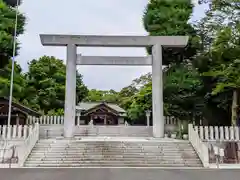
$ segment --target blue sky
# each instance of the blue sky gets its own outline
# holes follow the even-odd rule
[[[22,66],[23,70],[27,71],[28,66],[27,63],[33,59],[44,55],[53,56],[65,60],[66,52],[64,47],[43,47],[40,42],[39,34],[43,33],[70,34],[109,35],[147,35],[142,24],[142,14],[148,0],[60,0],[42,0],[38,1],[30,0],[24,0],[19,10],[27,16],[27,23],[24,35],[20,36],[21,47],[20,54],[17,58],[18,63]],[[123,67],[84,66],[78,66],[77,68],[83,76],[84,83],[90,88],[94,88],[106,90],[111,89],[119,90],[124,87],[130,84],[132,80],[140,76],[141,75],[151,71],[151,67]],[[78,48],[78,53],[85,55],[111,55],[115,56],[119,55],[126,56],[141,56],[145,55],[145,49],[141,48]],[[191,20],[196,20],[204,15],[204,11],[203,6],[197,6],[194,10],[194,14]]]

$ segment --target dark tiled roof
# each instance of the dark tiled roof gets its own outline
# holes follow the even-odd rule
[[[41,116],[41,115],[40,113],[29,108],[13,101],[12,102],[12,106],[15,108],[19,109],[19,110],[24,112],[32,116]],[[6,97],[0,97],[0,105],[3,101],[5,103],[3,104],[8,104],[9,99]]]

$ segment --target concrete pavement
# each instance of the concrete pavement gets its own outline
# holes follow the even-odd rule
[[[21,169],[0,169],[0,180],[15,180],[13,179],[21,180],[31,179],[32,180],[92,180],[176,180],[174,179],[183,180],[236,180],[240,180],[240,170],[223,170],[189,169],[144,169],[140,168],[136,169],[132,168],[70,168],[62,169],[64,168],[41,169],[42,168],[32,169],[23,168]]]

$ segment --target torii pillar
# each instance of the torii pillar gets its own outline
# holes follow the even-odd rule
[[[66,74],[65,93],[65,98],[64,117],[64,137],[69,138],[73,137],[75,125],[76,104],[76,66],[77,48],[75,44],[68,44],[67,47],[67,55],[66,70]]]
[[[69,138],[74,136],[76,104],[76,71],[77,57],[76,48],[77,46],[98,47],[144,47],[153,46],[152,55],[152,60],[149,64],[149,58],[144,59],[140,58],[139,64],[152,65],[152,102],[153,132],[153,136],[159,138],[164,137],[164,126],[163,103],[162,62],[162,47],[183,47],[187,45],[188,40],[188,36],[99,36],[77,35],[62,35],[46,34],[40,36],[42,44],[46,46],[67,46],[67,54],[66,77],[65,104],[64,115],[64,137]],[[122,63],[118,57],[115,58],[118,58],[116,62],[120,65],[134,64],[136,65],[138,64],[137,60],[131,59],[131,63],[125,59],[126,63]],[[110,62],[108,58],[107,60],[100,64],[106,65]],[[92,65],[98,64],[95,60],[92,60]]]

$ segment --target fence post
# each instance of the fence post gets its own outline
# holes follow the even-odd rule
[[[11,134],[12,136],[11,129],[12,131],[12,126],[10,125],[11,126],[7,126],[7,139],[11,139]]]
[[[235,128],[235,136],[236,140],[240,140],[239,137],[240,139],[239,135],[240,136],[239,132],[240,134],[240,129],[237,125]]]
[[[213,126],[211,126],[209,127],[210,133],[210,139],[213,140],[214,138],[214,131]]]
[[[225,126],[225,136],[226,140],[229,140],[229,127]]]
[[[21,138],[22,136],[22,125],[19,125],[18,127],[17,134],[18,138]]]
[[[215,139],[218,140],[219,140],[219,127],[217,126],[214,127],[215,131]]]
[[[80,126],[80,116],[77,116],[77,126]]]
[[[12,138],[16,138],[17,132],[17,125],[13,125],[13,131]]]
[[[26,139],[27,137],[27,127],[28,126],[24,125],[23,130],[23,138]]]
[[[224,138],[224,130],[222,125],[220,128],[220,140],[224,140],[225,136]]]
[[[230,140],[234,140],[234,129],[232,125],[229,129],[230,131]]]
[[[208,140],[209,140],[209,135],[208,126],[206,126],[204,127],[205,133],[205,139]]]

